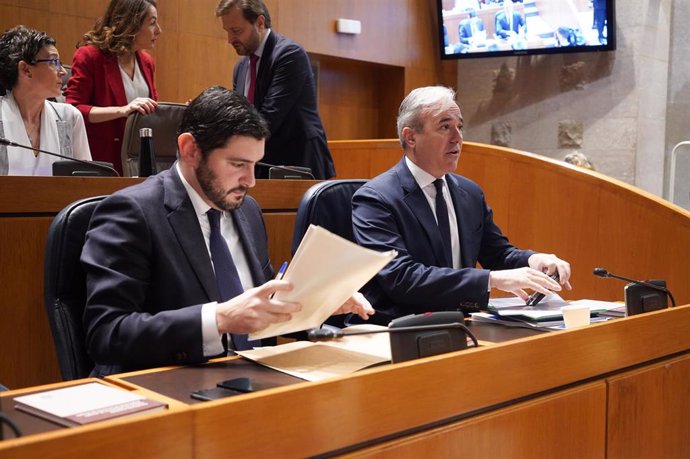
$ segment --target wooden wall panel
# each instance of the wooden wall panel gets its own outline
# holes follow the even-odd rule
[[[598,382],[495,411],[447,426],[385,443],[343,456],[375,458],[426,457],[513,458],[526,457],[592,458],[601,456],[601,452],[605,450],[606,386],[604,382]]]
[[[637,457],[642,458],[674,458],[687,457],[690,451],[690,426],[687,421],[690,410],[690,399],[675,394],[687,394],[690,377],[690,357],[685,356],[680,358],[618,376],[609,379],[608,434],[607,457],[612,459]]]
[[[271,0],[266,2],[271,13],[274,29],[302,44],[308,52],[323,58],[330,58],[322,68],[323,82],[319,89],[319,103],[329,139],[391,138],[395,133],[394,120],[398,105],[406,93],[418,86],[441,83],[456,86],[456,62],[441,63],[438,57],[435,6],[427,0],[329,0]],[[208,86],[219,85],[231,87],[232,69],[239,58],[226,40],[226,35],[215,15],[216,0],[167,0],[159,2],[159,17],[163,33],[153,53],[156,64],[156,83],[161,101],[183,102],[194,97]],[[108,0],[0,0],[0,31],[21,23],[47,32],[57,39],[62,61],[71,63],[76,43],[105,10]],[[362,33],[356,36],[337,34],[334,25],[337,17],[362,20]],[[383,63],[384,67],[370,66]]]

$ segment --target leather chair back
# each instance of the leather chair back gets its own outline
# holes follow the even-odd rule
[[[60,211],[51,224],[48,233],[45,256],[44,284],[44,302],[55,345],[59,365],[63,380],[69,380],[88,377],[95,364],[86,352],[85,335],[82,319],[86,301],[86,288],[85,275],[80,262],[81,251],[85,241],[85,237],[94,209],[106,196],[99,196],[76,201]]]
[[[138,161],[141,141],[139,135],[139,129],[146,127],[152,129],[155,156],[159,172],[169,168],[177,160],[177,132],[186,104],[159,102],[157,109],[149,115],[142,115],[137,112],[130,115],[127,120],[123,137],[121,152],[124,176],[138,176]]]
[[[302,198],[297,210],[291,250],[294,254],[310,224],[314,224],[322,227],[349,240],[354,241],[352,226],[352,211],[351,202],[353,194],[368,180],[362,179],[344,179],[340,180],[330,180],[318,183],[309,188]]]

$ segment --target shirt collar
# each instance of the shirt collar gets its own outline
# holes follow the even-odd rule
[[[262,56],[268,37],[271,33],[271,29],[267,29],[267,33],[266,34],[263,38],[261,42],[259,47],[257,49],[253,54],[258,56],[260,60]]]
[[[414,163],[405,155],[405,161],[407,166],[420,188],[424,189],[433,183],[437,178],[422,169]],[[445,174],[441,179],[445,181]]]

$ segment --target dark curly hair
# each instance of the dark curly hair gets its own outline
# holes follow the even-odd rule
[[[18,78],[18,65],[20,61],[24,61],[29,64],[35,63],[36,56],[44,47],[56,44],[56,40],[43,32],[28,28],[22,25],[19,25],[4,32],[0,37],[0,95],[4,95],[6,91],[13,89],[17,82]]]
[[[111,0],[104,15],[97,20],[92,30],[86,33],[78,43],[77,47],[85,45],[92,45],[106,53],[121,56],[132,52],[134,39],[144,23],[150,6],[158,7],[156,0]]]

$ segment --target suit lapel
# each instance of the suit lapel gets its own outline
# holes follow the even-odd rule
[[[104,63],[106,79],[114,97],[115,104],[121,106],[127,105],[127,101],[119,66],[115,55],[108,54],[105,57]]]
[[[400,179],[401,186],[403,190],[403,200],[420,224],[429,240],[438,266],[446,266],[446,261],[445,250],[435,218],[424,193],[417,183],[407,167],[404,158],[394,167]]]
[[[254,94],[254,105],[259,109],[262,105],[263,99],[267,92],[271,80],[269,77],[271,69],[273,65],[274,51],[277,40],[277,34],[272,30],[266,41],[259,65],[259,69],[257,73],[255,93]],[[247,63],[246,67],[249,67]]]
[[[164,177],[165,205],[168,210],[168,220],[180,246],[210,301],[220,298],[215,280],[215,276],[206,245],[203,238],[193,206],[176,171],[175,163]]]

